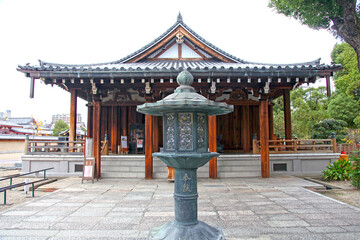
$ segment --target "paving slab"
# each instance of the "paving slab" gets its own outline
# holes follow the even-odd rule
[[[45,239],[50,240],[73,239],[127,239],[145,239],[150,229],[172,220],[174,216],[173,184],[163,180],[101,179],[93,183],[89,181],[82,184],[80,178],[65,178],[42,188],[54,188],[58,190],[20,205],[8,209],[0,213],[0,239]],[[360,209],[308,190],[306,187],[319,187],[318,184],[291,176],[276,176],[268,179],[256,178],[241,178],[212,180],[208,179],[200,179],[198,183],[199,201],[198,219],[211,225],[221,227],[228,240],[253,239],[261,240],[282,239],[360,239]]]

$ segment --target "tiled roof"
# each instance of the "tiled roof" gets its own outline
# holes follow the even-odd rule
[[[0,139],[13,140],[25,140],[25,135],[18,135],[4,134],[0,134]],[[58,137],[50,136],[30,136],[28,137],[32,140],[49,140],[47,141],[54,140],[58,140]]]
[[[214,61],[204,61],[196,60],[192,61],[176,60],[152,61],[133,63],[114,63],[90,65],[68,65],[44,63],[39,66],[19,66],[20,69],[25,70],[45,71],[78,72],[93,72],[104,71],[108,72],[129,71],[135,72],[156,71],[156,70],[163,71],[170,71],[187,69],[188,70],[210,70],[214,71],[231,70],[244,70],[248,69],[259,70],[289,70],[293,69],[304,70],[322,70],[336,68],[340,67],[340,65],[330,65],[320,64],[320,59],[311,62],[292,64],[272,64],[250,63],[229,63]]]
[[[15,128],[17,127],[13,128],[12,127],[11,131],[17,133],[25,134],[29,134],[30,135],[34,133],[34,130],[33,129],[19,128]],[[40,130],[36,132],[43,135],[51,135],[52,133],[52,131],[43,130]]]
[[[19,125],[18,124],[11,121],[0,121],[0,128],[1,126],[4,127],[23,127]]]
[[[26,66],[19,66],[19,69],[24,70],[74,72],[94,72],[98,71],[105,72],[131,71],[136,72],[143,72],[156,70],[169,71],[180,71],[184,69],[190,70],[208,70],[212,71],[233,70],[249,69],[260,70],[264,70],[268,69],[273,70],[289,70],[294,69],[309,70],[319,70],[337,68],[341,65],[328,65],[320,64],[320,58],[309,62],[289,64],[272,64],[248,62],[229,54],[210,43],[200,36],[184,23],[181,14],[179,14],[176,23],[172,26],[160,36],[153,41],[137,51],[123,58],[113,62],[90,64],[63,64],[51,63],[39,60],[40,65],[36,66],[24,65]],[[174,60],[152,61],[146,61],[134,63],[127,63],[127,61],[143,53],[158,43],[179,26],[181,26],[191,33],[196,38],[211,49],[235,62],[233,63],[228,63],[216,61],[195,61]]]
[[[34,121],[34,118],[29,117],[26,117],[22,118],[9,118],[9,122],[10,121],[14,123],[21,125],[28,125]]]

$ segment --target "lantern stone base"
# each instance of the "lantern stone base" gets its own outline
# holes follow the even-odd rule
[[[148,235],[147,240],[176,240],[183,239],[202,240],[206,239],[211,240],[225,240],[225,237],[221,229],[211,226],[203,222],[199,221],[195,224],[191,225],[186,225],[180,224],[175,220],[158,227],[153,228]]]

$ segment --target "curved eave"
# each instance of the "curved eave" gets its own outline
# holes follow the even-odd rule
[[[181,71],[185,69],[189,71],[215,71],[219,72],[224,71],[255,71],[253,72],[262,71],[295,71],[300,70],[304,71],[309,70],[330,70],[337,71],[341,69],[341,65],[309,64],[310,63],[288,64],[257,64],[251,63],[247,64],[243,63],[227,63],[212,61],[202,61],[190,60],[186,61],[176,60],[171,61],[158,61],[135,63],[127,63],[112,65],[87,66],[59,65],[42,65],[38,66],[22,65],[18,65],[18,70],[25,71],[37,71],[60,72],[70,73],[73,72],[90,72],[88,73],[97,72],[140,72]]]
[[[163,116],[165,113],[177,111],[193,111],[197,110],[197,111],[205,113],[211,116],[227,114],[233,111],[233,106],[227,104],[223,102],[203,101],[184,100],[180,101],[167,101],[161,100],[155,103],[145,103],[137,107],[137,111],[144,114],[148,114],[158,116]]]

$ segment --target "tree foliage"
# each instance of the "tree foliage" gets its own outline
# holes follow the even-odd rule
[[[360,112],[360,107],[356,100],[351,96],[344,94],[339,91],[334,93],[328,105],[328,112],[330,117],[339,120],[346,122],[348,127],[351,128],[355,128],[356,126],[355,122],[354,121],[358,116]]]
[[[335,45],[331,54],[332,61],[336,64],[341,64],[343,69],[340,71],[335,73],[335,86],[337,90],[346,94],[353,96],[356,100],[360,100],[360,76],[359,72],[357,68],[357,63],[356,54],[349,44],[345,43],[340,44]]]
[[[329,139],[331,136],[334,132],[338,143],[339,142],[342,142],[345,138],[347,134],[346,127],[346,122],[341,120],[330,119],[326,119],[314,125],[314,138],[317,139]]]
[[[67,123],[60,119],[55,122],[55,125],[53,129],[53,134],[51,135],[55,136],[59,136],[60,133],[68,129],[69,129],[69,125]]]
[[[284,109],[283,98],[279,97],[273,101],[274,105],[273,106],[273,120],[274,134],[278,134],[281,136],[285,136],[284,116]]]
[[[355,0],[270,0],[269,6],[276,9],[278,13],[300,20],[304,24],[314,29],[326,29],[332,32],[336,36],[341,38],[351,45],[357,54],[358,65],[358,70],[360,70],[360,16],[359,3]]]
[[[322,87],[316,88],[313,87],[309,88],[299,88],[294,91],[291,96],[292,102],[292,119],[294,123],[293,131],[298,138],[311,138],[313,134],[312,127],[314,124],[327,118],[327,114],[326,109],[327,105],[326,88]]]
[[[326,91],[325,87],[320,87],[318,88],[298,88],[292,91],[291,92],[291,105],[292,131],[294,136],[300,139],[306,139],[312,137],[312,130],[314,124],[327,118],[328,116],[327,111],[326,113],[327,103]],[[283,99],[279,98],[274,101],[275,104],[273,108],[274,116],[274,132],[284,136],[284,114]]]

